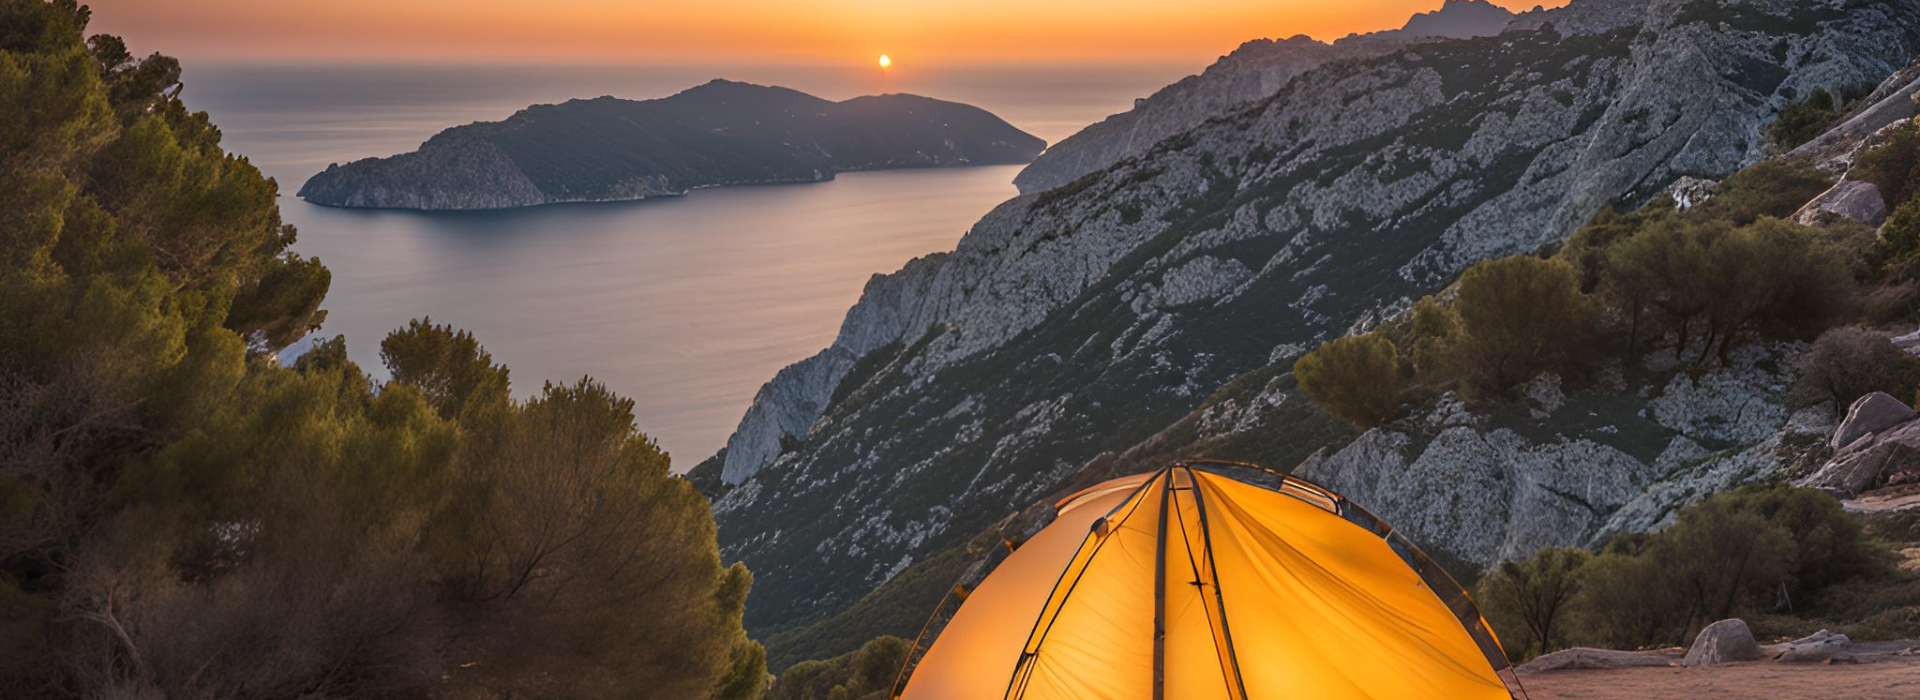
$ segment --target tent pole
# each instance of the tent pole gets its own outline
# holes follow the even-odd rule
[[[1204,550],[1202,560],[1206,562],[1206,575],[1212,586],[1212,608],[1218,612],[1219,624],[1218,649],[1231,700],[1245,700],[1246,694],[1244,682],[1237,659],[1237,652],[1234,647],[1224,603],[1223,591],[1218,578],[1206,501],[1198,475],[1192,468],[1188,467]]]
[[[1169,505],[1174,493],[1175,472],[1170,468],[1166,473],[1166,482],[1160,507],[1157,529],[1155,565],[1155,594],[1153,652],[1153,700],[1164,700],[1165,692],[1166,595],[1166,559]]]

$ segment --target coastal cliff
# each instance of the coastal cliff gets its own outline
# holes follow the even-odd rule
[[[1297,74],[1270,97],[1214,117],[1108,168],[1002,205],[976,225],[953,252],[933,255],[871,282],[833,347],[770,384],[730,445],[781,443],[776,452],[728,449],[725,486],[715,504],[725,556],[744,558],[758,576],[750,627],[782,630],[833,613],[914,564],[1032,502],[1104,452],[1140,442],[1174,424],[1235,378],[1397,313],[1479,260],[1538,249],[1561,239],[1605,207],[1643,203],[1683,177],[1723,178],[1768,154],[1763,130],[1783,107],[1822,86],[1874,84],[1907,64],[1920,48],[1920,2],[1807,3],[1784,0],[1577,0],[1566,8],[1521,14],[1499,36],[1413,43],[1373,58],[1329,63]],[[1298,460],[1329,440],[1310,422],[1274,427],[1275,464]],[[1671,466],[1654,453],[1608,498],[1631,499],[1628,488],[1653,488]],[[1577,534],[1584,541],[1627,504],[1610,501]]]

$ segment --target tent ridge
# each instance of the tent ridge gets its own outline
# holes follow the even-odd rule
[[[1218,649],[1223,669],[1231,683],[1227,685],[1232,700],[1244,700],[1246,693],[1243,679],[1232,640],[1230,625],[1224,604],[1224,591],[1214,570],[1214,554],[1205,498],[1191,467],[1187,467],[1191,479],[1195,486],[1193,492],[1203,545],[1202,560],[1207,562],[1208,575],[1212,580],[1213,606],[1218,612],[1220,636],[1217,645],[1224,648]]]

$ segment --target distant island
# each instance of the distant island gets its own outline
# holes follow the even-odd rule
[[[500,122],[480,122],[443,130],[410,153],[332,165],[306,181],[297,194],[311,203],[340,207],[445,210],[501,209],[554,203],[620,201],[684,194],[693,189],[731,185],[822,181],[847,171],[1030,163],[1047,144],[979,107],[905,94],[866,96],[835,102],[786,88],[716,80],[664,98],[637,101],[608,97],[529,107]]]

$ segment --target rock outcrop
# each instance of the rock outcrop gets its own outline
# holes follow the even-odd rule
[[[1760,660],[1763,656],[1759,645],[1747,624],[1741,619],[1728,619],[1713,623],[1702,629],[1695,639],[1681,663],[1684,666],[1701,666],[1735,662]]]
[[[1786,396],[1803,344],[1745,347],[1729,365],[1700,372],[1674,366],[1670,350],[1655,355],[1633,374],[1648,378],[1637,387],[1605,380],[1544,402],[1470,409],[1457,401],[1443,400],[1427,412],[1366,432],[1345,447],[1302,464],[1294,471],[1364,505],[1426,547],[1479,566],[1522,557],[1545,547],[1598,547],[1619,533],[1644,531],[1664,525],[1676,510],[1712,493],[1802,468],[1822,454],[1817,448],[1833,428],[1825,406],[1790,412]]]
[[[1837,4],[1774,0],[1579,0],[1494,37],[1420,42],[1370,59],[1333,62],[1297,75],[1269,98],[1207,121],[1073,184],[1014,199],[980,221],[953,252],[927,257],[872,283],[835,344],[857,358],[826,399],[800,391],[763,394],[823,402],[819,417],[772,466],[741,464],[745,479],[714,503],[725,557],[744,559],[757,574],[749,625],[763,630],[829,615],[924,557],[960,542],[1044,494],[1100,456],[1169,430],[1230,384],[1250,400],[1192,420],[1226,428],[1251,424],[1271,463],[1344,440],[1307,412],[1268,369],[1322,340],[1375,323],[1445,284],[1472,262],[1557,242],[1603,207],[1647,200],[1684,175],[1721,179],[1765,154],[1761,131],[1778,109],[1816,86],[1876,82],[1909,63],[1920,46],[1920,0]],[[1399,526],[1423,528],[1465,558],[1479,560],[1651,526],[1705,492],[1769,474],[1823,444],[1833,426],[1784,409],[1779,368],[1757,363],[1743,370],[1777,378],[1674,376],[1650,400],[1633,422],[1588,424],[1577,390],[1554,412],[1569,424],[1545,433],[1525,421],[1460,422],[1366,438],[1351,447],[1355,474],[1317,473],[1373,488],[1405,509],[1380,515]],[[1364,450],[1412,469],[1456,471],[1524,507],[1513,516],[1453,522],[1421,516],[1455,494],[1447,484],[1385,485],[1358,457]],[[1513,473],[1457,465],[1509,457],[1529,466]],[[1227,284],[1201,283],[1199,271],[1216,271]],[[1273,411],[1305,420],[1262,423]]]
[[[1910,483],[1920,483],[1920,419],[1920,414],[1885,393],[1875,392],[1858,399],[1850,408],[1846,417],[1830,439],[1835,451],[1833,457],[1812,474],[1796,483],[1801,486],[1823,490],[1842,498],[1850,498],[1875,488]]]
[[[1440,10],[1416,15],[1401,29],[1351,36],[1328,44],[1305,36],[1248,41],[1198,75],[1190,76],[1136,101],[1134,108],[1096,123],[1052,146],[1016,177],[1015,184],[1024,193],[1034,193],[1057,187],[1151,149],[1162,140],[1185,132],[1209,120],[1273,95],[1297,75],[1333,62],[1379,56],[1423,39],[1461,39],[1498,34],[1515,15],[1483,0],[1447,0]]]
[[[314,203],[333,206],[437,210],[509,208],[561,202],[614,201],[683,194],[692,189],[736,184],[817,181],[851,170],[1026,163],[1046,145],[979,108],[910,95],[886,95],[831,102],[788,89],[717,80],[665,98],[637,102],[609,97],[529,107],[500,122],[475,123],[445,130],[411,153],[333,165],[308,180],[298,195]]]

